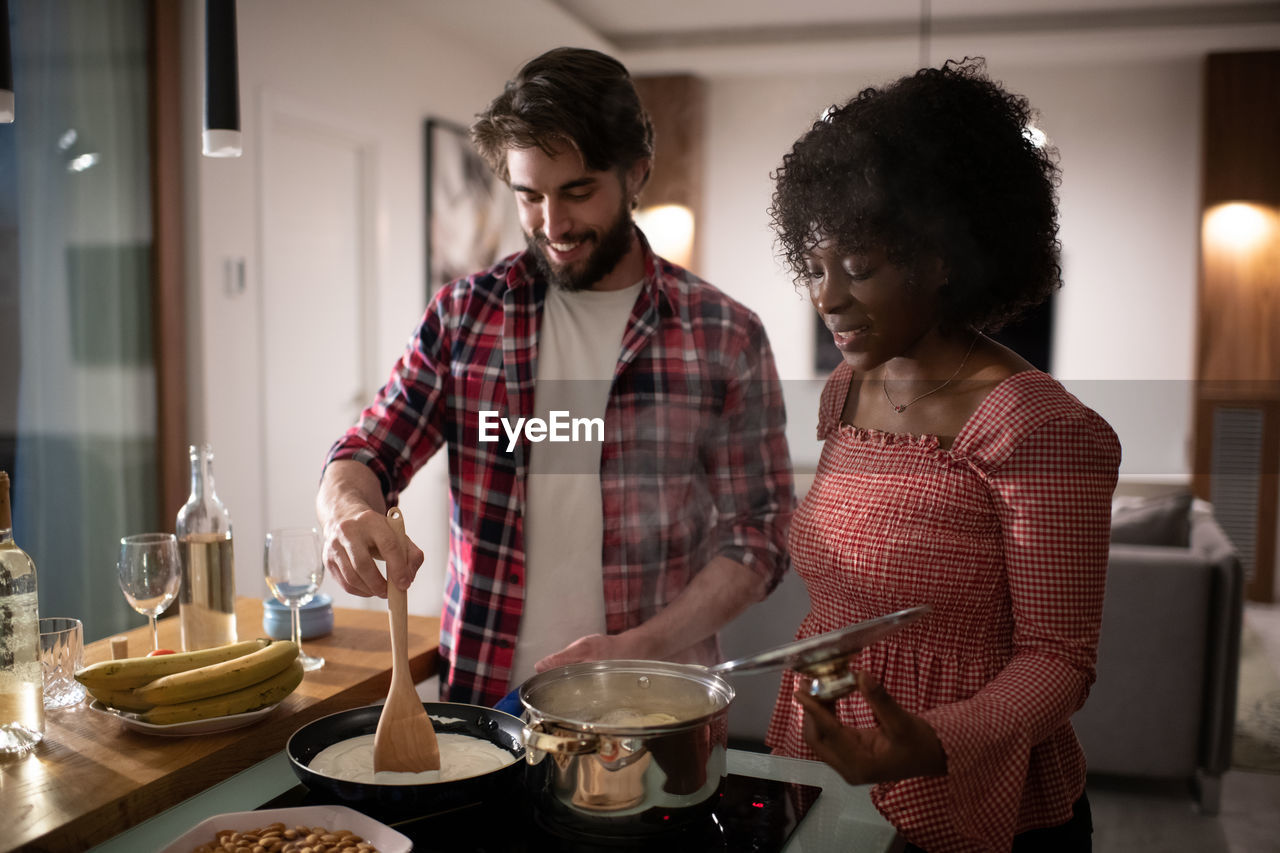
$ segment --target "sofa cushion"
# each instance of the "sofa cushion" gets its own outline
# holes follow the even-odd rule
[[[1189,494],[1174,494],[1159,497],[1118,499],[1113,503],[1111,525],[1111,542],[1118,544],[1188,547],[1190,535],[1190,513],[1193,497]]]

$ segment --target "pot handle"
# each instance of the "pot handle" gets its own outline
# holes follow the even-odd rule
[[[525,756],[528,764],[538,764],[546,754],[561,755],[574,755],[588,753],[596,750],[599,746],[599,736],[584,733],[573,736],[556,735],[543,731],[538,723],[523,726],[522,737],[526,750]]]
[[[818,677],[812,678],[808,690],[809,695],[826,702],[832,702],[850,693],[854,692],[857,688],[856,675],[851,672],[844,675],[830,679]]]

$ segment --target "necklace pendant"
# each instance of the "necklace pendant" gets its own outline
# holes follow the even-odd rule
[[[900,405],[892,404],[894,411],[899,414],[903,413],[907,408],[909,404],[904,404]]]

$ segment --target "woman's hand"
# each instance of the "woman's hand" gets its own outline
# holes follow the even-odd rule
[[[865,698],[879,724],[877,728],[860,729],[842,725],[834,712],[834,707],[798,690],[794,695],[804,708],[803,737],[820,759],[831,766],[850,784],[889,782],[917,776],[946,774],[946,756],[936,733],[927,721],[903,710],[872,675],[859,671],[857,675],[858,690]]]

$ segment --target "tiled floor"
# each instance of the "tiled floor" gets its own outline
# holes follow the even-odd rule
[[[1280,775],[1230,771],[1224,776],[1221,811],[1216,817],[1209,817],[1199,814],[1189,793],[1178,786],[1144,786],[1129,782],[1091,780],[1088,789],[1094,820],[1094,853],[1255,853],[1280,853]]]
[[[1280,853],[1280,775],[1232,770],[1224,776],[1220,814],[1211,818],[1198,813],[1189,792],[1180,786],[1146,785],[1115,780],[1092,779],[1088,789],[1094,817],[1094,853],[1248,853]],[[1262,605],[1246,604],[1245,622],[1262,637],[1270,660],[1280,675],[1280,605]]]

